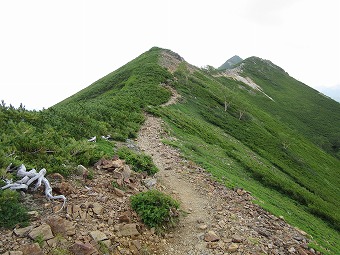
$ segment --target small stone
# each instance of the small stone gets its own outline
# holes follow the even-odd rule
[[[131,221],[129,217],[125,212],[123,215],[119,216],[118,221],[121,223],[125,222],[126,223],[130,223],[130,221]]]
[[[44,254],[40,247],[37,243],[32,243],[34,244],[28,244],[23,246],[21,250],[23,254],[24,255],[44,255]]]
[[[76,232],[75,227],[72,222],[64,219],[59,216],[52,216],[47,220],[47,224],[51,227],[52,231],[54,234],[55,235],[59,233],[63,235],[65,235],[70,236],[75,235]]]
[[[292,238],[298,241],[302,241],[304,238],[300,236],[295,236]]]
[[[235,235],[232,236],[232,242],[235,243],[241,243],[243,239],[241,236],[235,234]]]
[[[96,202],[94,204],[93,202],[93,207],[92,209],[95,214],[98,215],[102,214],[103,210],[103,207],[100,203]]]
[[[13,230],[15,231],[13,231],[16,236],[21,237],[26,237],[29,232],[33,229],[33,226],[28,226],[28,227],[16,229]]]
[[[288,250],[288,252],[294,254],[296,251],[297,250],[293,247],[290,247]]]
[[[36,211],[30,211],[26,214],[28,214],[31,220],[35,220],[38,219],[39,213]]]
[[[77,168],[77,174],[82,176],[88,171],[87,168],[82,165],[78,165]]]
[[[206,230],[208,226],[205,224],[200,224],[202,225],[198,225],[198,229],[202,230]]]
[[[125,193],[125,192],[117,188],[114,188],[114,190],[115,194],[119,197],[124,197]]]
[[[98,251],[89,243],[84,243],[77,241],[68,249],[74,254],[77,255],[90,255]]]
[[[90,235],[96,242],[101,241],[108,239],[105,233],[104,233],[100,231],[97,230],[95,231],[90,232]]]
[[[44,241],[50,239],[54,237],[52,233],[51,227],[47,224],[44,223],[38,227],[37,227],[30,231],[28,235],[31,239],[35,240],[37,237],[41,236]]]
[[[245,194],[245,191],[241,189],[237,189],[237,191],[236,191],[239,196],[241,196]]]
[[[129,166],[130,165],[124,165],[122,173],[123,179],[129,179],[132,173],[132,171]]]
[[[108,221],[108,225],[113,225],[114,222],[112,218],[109,218]]]
[[[227,251],[230,252],[234,252],[238,250],[239,246],[237,243],[233,243],[229,245]]]
[[[53,192],[54,191],[57,193],[62,194],[66,196],[68,196],[73,193],[74,193],[74,189],[72,185],[69,183],[64,181],[60,183],[56,183],[53,188]]]
[[[157,180],[154,178],[148,178],[143,180],[145,186],[149,189],[151,189],[155,184],[156,186]]]
[[[120,225],[119,228],[118,236],[133,236],[138,235],[140,234],[137,229],[137,224],[133,223],[133,224]]]
[[[213,231],[208,231],[204,237],[204,240],[207,242],[214,242],[219,241],[220,237]]]
[[[117,159],[111,162],[111,167],[116,168],[120,168],[124,167],[124,163],[125,163],[124,161],[120,159]]]

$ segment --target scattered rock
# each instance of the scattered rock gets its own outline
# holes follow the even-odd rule
[[[233,243],[229,245],[227,251],[230,252],[236,252],[238,250],[239,246],[237,243]]]
[[[124,223],[122,222],[126,223],[130,223],[131,222],[130,218],[127,214],[127,213],[122,214],[124,215],[119,216],[118,220],[120,223]]]
[[[220,237],[213,231],[209,231],[205,234],[204,239],[207,242],[215,242],[220,240]]]
[[[77,174],[82,176],[87,173],[88,169],[87,171],[87,168],[82,165],[78,165],[77,168]]]
[[[73,193],[74,193],[74,190],[72,186],[67,182],[64,181],[60,183],[55,183],[53,186],[53,192],[67,196],[68,196]]]
[[[205,230],[209,227],[205,224],[200,224],[199,226],[198,224],[198,229],[203,230]]]
[[[150,189],[154,186],[156,185],[157,181],[155,178],[148,178],[144,180],[144,185],[149,189]]]
[[[57,235],[59,233],[63,235],[70,236],[75,235],[76,232],[75,227],[73,223],[67,220],[62,218],[59,216],[52,216],[47,220],[47,224],[50,226],[52,231],[54,235]]]
[[[92,237],[94,241],[98,242],[99,241],[107,240],[108,239],[105,233],[104,233],[100,231],[97,230],[95,231],[90,232],[90,236]]]
[[[30,220],[37,220],[39,216],[39,213],[36,211],[30,211],[26,214],[28,214],[30,218]]]
[[[44,255],[44,254],[40,247],[37,243],[32,243],[34,244],[28,244],[23,246],[21,250],[23,254],[24,255]]]
[[[103,207],[100,203],[96,202],[92,204],[92,211],[97,215],[101,215],[103,212]]]
[[[32,240],[36,240],[38,238],[36,237],[41,237],[43,241],[50,239],[54,237],[52,233],[51,227],[47,224],[45,223],[37,227],[30,231],[28,235]]]
[[[97,252],[97,250],[89,243],[83,243],[79,241],[76,241],[69,249],[73,254],[78,255],[90,255]]]
[[[124,197],[125,193],[125,192],[117,188],[114,188],[114,190],[115,194],[119,197]]]
[[[241,236],[237,235],[233,235],[232,238],[232,242],[235,243],[240,243],[244,240],[243,239]]]
[[[132,174],[132,170],[130,169],[129,165],[124,165],[122,173],[123,179],[127,179],[130,178],[131,174]]]
[[[33,228],[33,226],[28,226],[28,227],[16,229],[15,227],[14,231],[13,231],[16,236],[21,237],[26,237],[28,234]]]
[[[294,247],[290,247],[288,250],[289,253],[295,254],[296,250]]]
[[[119,225],[118,230],[119,228],[118,235],[119,236],[135,236],[140,234],[138,230],[137,229],[137,224],[133,223],[131,224]]]

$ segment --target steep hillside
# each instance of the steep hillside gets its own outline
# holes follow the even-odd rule
[[[337,170],[340,166],[340,161],[336,158],[338,151],[335,146],[322,147],[311,134],[317,134],[321,139],[331,142],[339,131],[339,119],[340,105],[322,96],[312,89],[292,78],[281,69],[270,62],[254,58],[243,61],[240,74],[260,87],[256,89],[242,82],[211,70],[193,70],[188,68],[185,62],[177,64],[173,85],[182,95],[182,102],[166,109],[154,109],[157,113],[163,115],[171,126],[173,133],[181,140],[170,143],[180,148],[189,158],[202,165],[230,187],[243,187],[254,193],[261,205],[278,215],[282,215],[290,221],[318,237],[326,247],[330,241],[334,246],[339,235],[332,228],[339,230],[339,204],[338,200],[340,175]],[[330,236],[333,241],[324,239],[324,236]],[[316,124],[316,119],[322,123]]]
[[[315,90],[289,76],[284,70],[274,65],[270,62],[256,57],[252,57],[244,60],[243,71],[243,75],[251,78],[257,83],[261,84],[262,89],[269,95],[273,96],[275,102],[269,102],[265,100],[261,101],[257,101],[257,105],[269,113],[275,118],[278,118],[285,123],[302,134],[324,150],[340,159],[340,132],[339,128],[340,118],[340,104],[333,100],[331,100]]]

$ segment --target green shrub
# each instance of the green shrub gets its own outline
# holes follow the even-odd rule
[[[21,226],[27,226],[29,221],[29,216],[27,213],[27,209],[20,204],[18,192],[10,190],[3,190],[5,191],[0,190],[0,227],[8,228],[12,228],[18,224]]]
[[[156,190],[150,190],[135,195],[130,198],[132,207],[137,213],[145,224],[149,227],[155,227],[157,230],[166,229],[173,225],[176,221],[175,215],[173,215],[173,211],[176,211],[179,207],[179,203],[170,196]]]
[[[133,166],[133,170],[137,172],[146,172],[150,175],[152,175],[158,172],[158,169],[154,164],[151,157],[146,155],[143,153],[136,153],[129,149],[125,147],[121,147],[117,152],[119,157],[125,160],[127,164],[129,164]]]

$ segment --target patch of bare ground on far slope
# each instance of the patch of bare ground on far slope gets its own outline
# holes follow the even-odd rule
[[[191,73],[195,71],[196,67],[188,63],[178,54],[169,50],[162,50],[161,53],[161,55],[159,59],[159,63],[161,66],[166,68],[169,72],[173,73],[177,70],[178,66],[182,63],[186,63],[187,68],[188,68]]]
[[[165,235],[159,254],[270,254],[313,254],[313,251],[308,250],[308,240],[305,233],[290,226],[282,219],[275,217],[251,202],[253,198],[250,193],[242,189],[231,190],[212,179],[210,174],[192,162],[182,158],[178,150],[162,143],[163,138],[169,138],[163,127],[165,123],[160,119],[150,115],[146,115],[146,120],[140,131],[137,141],[139,147],[147,154],[151,156],[160,171],[156,176],[158,189],[169,194],[181,202],[181,209],[188,214],[181,218],[179,226]]]

